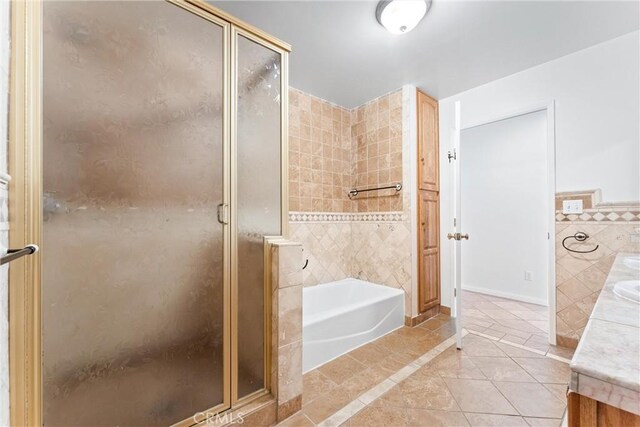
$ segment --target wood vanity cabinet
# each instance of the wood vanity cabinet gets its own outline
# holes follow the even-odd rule
[[[625,427],[640,427],[640,416],[634,414],[598,401],[571,391],[567,394],[568,427],[612,427],[616,426]]]
[[[421,314],[431,310],[433,315],[438,314],[440,303],[440,247],[439,224],[439,199],[438,120],[438,102],[421,91],[417,91],[417,119],[418,197],[419,203],[418,216],[419,234],[418,238],[419,258],[418,291],[418,308]]]

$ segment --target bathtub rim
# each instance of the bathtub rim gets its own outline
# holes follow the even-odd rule
[[[392,299],[401,295],[404,303],[405,291],[400,288],[394,288],[389,286],[377,284],[359,279],[355,278],[346,278],[340,280],[324,283],[303,288],[303,323],[302,321],[303,331],[306,326],[310,326],[332,317],[357,310],[369,305]],[[305,319],[304,312],[304,291],[309,288],[314,288],[329,285],[335,286],[342,282],[346,282],[347,281],[354,281],[375,287],[384,288],[385,293],[389,293],[388,294],[365,299],[357,303],[348,305],[342,308],[338,308],[329,310],[316,315],[312,315],[309,319]]]

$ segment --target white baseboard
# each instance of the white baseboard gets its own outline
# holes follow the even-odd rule
[[[506,292],[498,291],[486,288],[466,285],[462,285],[462,289],[473,292],[499,297],[506,298],[518,301],[535,304],[543,306],[548,307],[548,301],[544,299],[534,298]]]

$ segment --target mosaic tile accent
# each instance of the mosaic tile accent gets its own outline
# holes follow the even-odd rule
[[[556,221],[561,223],[568,222],[594,222],[609,223],[613,222],[622,223],[635,223],[640,222],[640,207],[625,207],[621,208],[605,207],[606,208],[588,209],[584,209],[582,214],[569,214],[567,215],[563,214],[561,210],[556,210]]]
[[[338,212],[334,213],[330,212],[289,212],[289,222],[400,222],[408,220],[408,216],[403,212],[378,212],[360,213]]]

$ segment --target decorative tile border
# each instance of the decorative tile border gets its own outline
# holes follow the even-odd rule
[[[636,207],[599,207],[601,208],[589,209],[584,209],[582,214],[579,215],[575,214],[563,214],[561,210],[556,210],[556,222],[594,222],[609,223],[614,222],[618,223],[633,222],[640,222],[640,208]]]
[[[399,211],[395,212],[310,212],[289,212],[289,222],[301,223],[305,222],[310,223],[319,223],[342,222],[346,223],[355,222],[404,222],[408,220],[408,216],[404,212]]]
[[[555,201],[556,203],[556,222],[571,223],[576,222],[580,223],[585,222],[614,223],[634,223],[640,221],[640,201],[601,202],[601,192],[599,189],[591,190],[560,192],[556,193]],[[562,202],[566,200],[582,200],[584,206],[583,213],[579,215],[575,214],[564,214],[562,211]]]

